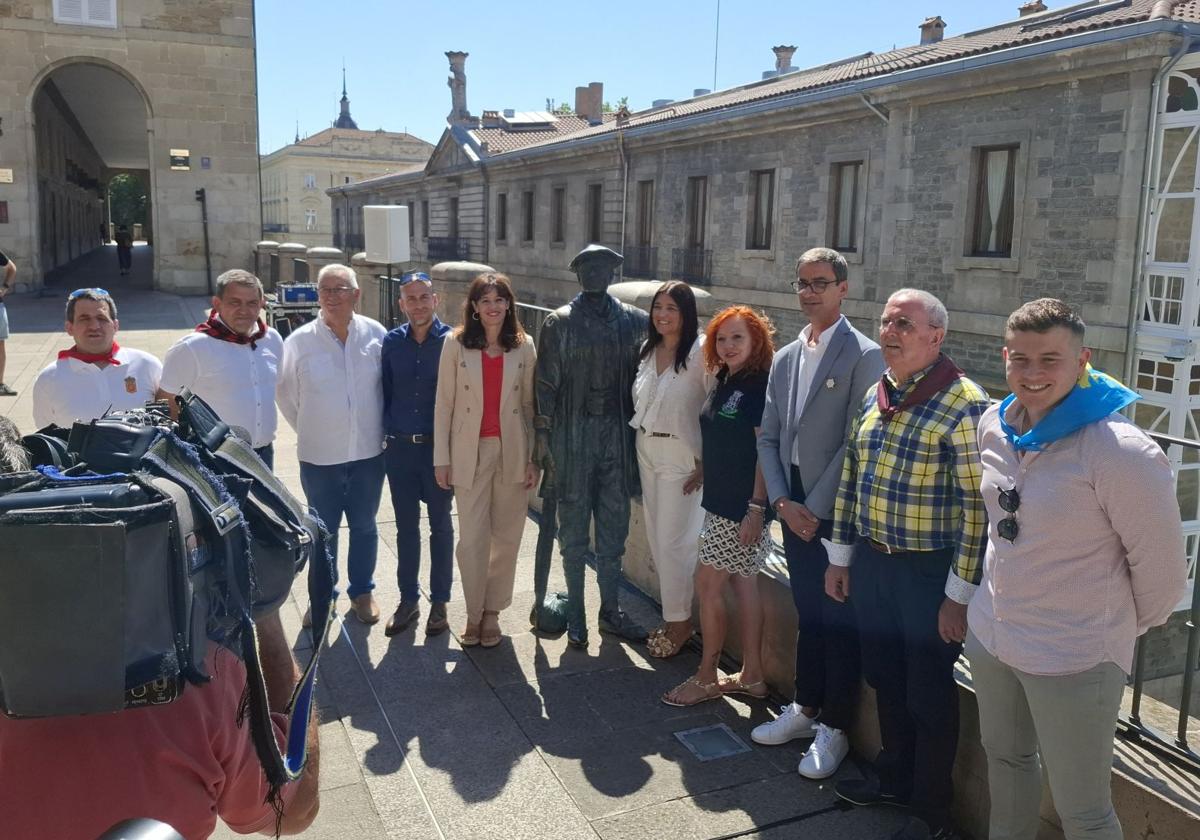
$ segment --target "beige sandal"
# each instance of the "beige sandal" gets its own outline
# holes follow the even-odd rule
[[[467,627],[461,635],[459,640],[462,647],[471,647],[480,645],[480,629],[478,625],[474,625],[468,624]]]
[[[733,675],[719,679],[717,684],[721,693],[727,696],[740,696],[758,700],[765,699],[769,693],[764,679],[753,683],[744,683],[740,672]]]
[[[481,647],[488,648],[493,648],[499,645],[502,638],[498,620],[499,613],[495,611],[484,611],[480,625],[480,634],[479,643]]]
[[[695,675],[662,696],[661,700],[664,704],[675,707],[689,707],[720,698],[722,694],[717,682],[702,683]],[[702,693],[692,699],[683,699],[682,694],[693,686]]]

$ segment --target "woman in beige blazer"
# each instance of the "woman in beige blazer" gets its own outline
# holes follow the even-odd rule
[[[434,465],[436,481],[442,488],[454,490],[458,513],[459,537],[456,554],[467,610],[467,626],[459,641],[465,646],[495,647],[501,640],[498,613],[511,604],[517,554],[526,519],[527,491],[537,485],[539,470],[532,462],[535,348],[517,321],[514,294],[507,276],[489,272],[476,277],[469,288],[461,322],[443,348],[440,359],[434,418]]]

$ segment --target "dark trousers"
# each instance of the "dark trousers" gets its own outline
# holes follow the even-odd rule
[[[274,465],[274,457],[273,442],[262,447],[253,449],[269,470],[273,471]]]
[[[308,503],[315,509],[330,532],[329,548],[336,560],[339,528],[344,514],[348,524],[349,542],[347,565],[349,582],[347,592],[351,598],[370,593],[374,588],[373,575],[376,563],[378,542],[376,520],[385,472],[383,454],[343,464],[322,465],[300,462],[300,478]]]
[[[117,253],[120,270],[125,271],[129,270],[131,266],[132,248],[117,245]]]
[[[453,550],[454,534],[451,516],[453,491],[440,489],[434,478],[432,443],[417,443],[390,436],[384,453],[387,476],[397,530],[397,578],[402,600],[415,602],[419,597],[419,576],[421,553],[420,524],[420,503],[425,502],[430,530],[430,599],[434,602],[449,602],[453,575]]]
[[[863,668],[866,679],[876,691],[882,748],[876,763],[883,790],[910,799],[913,809],[935,828],[948,825],[953,794],[951,774],[955,758],[959,726],[958,691],[952,669],[961,651],[961,644],[946,644],[939,636],[937,618],[954,549],[884,555],[862,539],[855,549],[850,581],[850,599],[859,623]]]
[[[825,594],[824,577],[828,562],[827,552],[820,539],[831,537],[831,520],[821,520],[816,536],[807,543],[783,524],[783,543],[788,566],[791,589],[798,616],[798,630],[796,650],[795,702],[799,705],[821,709],[820,721],[828,726],[845,731],[852,725],[857,705],[860,681],[860,656],[857,626],[851,604],[834,601]],[[791,499],[802,504],[806,496],[799,470],[793,465],[791,476]]]

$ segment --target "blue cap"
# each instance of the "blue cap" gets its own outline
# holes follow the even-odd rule
[[[399,285],[403,286],[414,281],[420,281],[431,285],[432,282],[430,276],[425,271],[413,271],[402,274]]]

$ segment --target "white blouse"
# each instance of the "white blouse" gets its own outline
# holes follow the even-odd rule
[[[686,443],[696,459],[701,458],[700,411],[714,380],[705,369],[702,347],[706,336],[699,334],[688,354],[686,366],[677,372],[673,363],[666,368],[661,375],[657,371],[653,351],[641,361],[633,385],[634,415],[630,422],[632,427],[650,432],[674,435]]]

